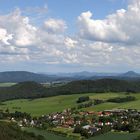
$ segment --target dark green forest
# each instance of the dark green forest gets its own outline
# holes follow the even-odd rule
[[[13,99],[17,99],[26,98],[30,99],[46,97],[61,95],[65,95],[86,93],[90,93],[94,92],[95,93],[114,92],[121,92],[132,93],[136,93],[140,92],[140,81],[129,81],[113,79],[101,79],[99,80],[90,80],[74,81],[61,86],[55,87],[51,87],[47,88],[40,84],[35,82],[22,82],[10,87],[0,87],[0,100],[3,101]]]

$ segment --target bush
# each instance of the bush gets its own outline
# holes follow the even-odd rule
[[[81,103],[87,101],[89,101],[90,97],[89,99],[89,96],[81,96],[83,97],[79,97],[79,100],[78,98],[77,103]]]
[[[74,129],[73,133],[81,133],[82,129],[83,128],[79,125],[76,125]]]
[[[108,132],[111,131],[111,127],[109,126],[103,126],[101,130],[102,135],[103,134]]]
[[[122,98],[120,97],[109,99],[106,101],[108,102],[121,103],[131,101],[133,101],[137,99],[133,96],[127,96]]]
[[[105,102],[103,100],[95,99],[94,101],[94,105],[97,105],[103,103]]]
[[[84,129],[82,129],[81,132],[81,136],[83,136],[87,138],[89,138],[91,136],[88,132],[88,130]]]

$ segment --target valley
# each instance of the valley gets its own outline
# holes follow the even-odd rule
[[[30,135],[37,139],[46,140],[50,139],[55,140],[71,140],[86,139],[90,140],[94,139],[101,140],[104,138],[108,140],[118,138],[117,140],[135,140],[140,134],[140,126],[139,122],[140,112],[140,85],[138,79],[129,80],[119,79],[113,79],[110,77],[104,79],[88,80],[82,80],[65,82],[61,82],[39,83],[32,81],[28,81],[16,83],[0,83],[0,114],[1,122],[5,121],[9,123],[9,125],[14,122],[21,129],[21,133],[25,131]],[[135,73],[131,72],[131,76]]]
[[[12,100],[4,102],[3,101],[1,106],[0,104],[0,109],[6,110],[5,109],[9,108],[9,110],[13,112],[16,111],[26,112],[32,115],[33,116],[38,116],[55,112],[59,112],[64,110],[65,109],[75,107],[77,106],[76,100],[80,97],[81,97],[81,94],[77,94],[73,95],[63,95],[51,97],[46,98],[34,99],[28,99]],[[119,103],[105,103],[90,107],[89,107],[83,110],[96,111],[102,111],[108,109],[120,108],[124,108],[129,109],[129,108],[133,109],[137,109],[140,110],[140,94],[139,93],[135,94],[128,94],[136,97],[136,100],[131,102]],[[105,100],[110,98],[119,97],[123,97],[127,95],[124,93],[86,93],[88,94],[84,94],[84,96],[89,96],[91,100],[92,99],[103,99]]]

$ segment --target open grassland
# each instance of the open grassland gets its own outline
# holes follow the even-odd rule
[[[132,133],[118,132],[111,132],[98,136],[90,138],[89,140],[133,140],[139,135],[136,133]]]
[[[36,134],[36,135],[40,135],[44,136],[45,140],[74,140],[74,139],[66,137],[60,136],[61,135],[56,135],[45,130],[41,130],[33,128],[26,128],[22,129],[28,132],[32,132]]]
[[[15,100],[8,101],[4,102],[0,105],[0,109],[5,109],[9,108],[10,111],[15,111],[15,110],[29,113],[34,116],[37,116],[50,113],[55,112],[63,111],[64,109],[73,107],[77,106],[76,100],[80,97],[83,96],[90,96],[91,99],[107,99],[116,97],[120,97],[127,96],[123,93],[88,93],[90,94],[85,94],[67,95],[51,97],[38,99],[32,100],[27,99]],[[86,110],[97,111],[101,111],[106,109],[121,108],[125,108],[140,109],[140,94],[129,94],[136,97],[136,101],[127,102],[123,103],[105,103],[94,106],[87,108],[84,109]]]
[[[119,132],[111,132],[98,136],[92,137],[86,140],[134,140],[139,134],[140,133],[135,133]],[[78,140],[77,138],[73,138],[60,136],[49,132],[45,130],[40,130],[32,128],[25,128],[23,129],[29,132],[33,132],[37,135],[40,135],[45,136],[43,137],[47,140]],[[64,131],[66,131],[65,129]]]
[[[131,94],[129,95],[134,96],[137,98],[135,99],[137,100],[128,102],[120,103],[109,103],[109,102],[97,105],[97,106],[90,107],[85,109],[85,110],[94,111],[92,110],[96,111],[100,111],[108,109],[121,108],[132,109],[136,109],[140,110],[140,94]],[[125,95],[122,95],[118,94],[119,98],[120,97]],[[112,98],[111,94],[110,97],[105,97],[108,98]]]

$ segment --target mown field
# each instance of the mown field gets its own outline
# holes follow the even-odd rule
[[[93,137],[92,137],[86,140],[134,140],[139,134],[140,133],[135,133],[119,132],[110,132],[99,136]],[[32,128],[25,128],[23,129],[29,132],[33,132],[37,135],[40,135],[45,136],[43,137],[47,140],[77,140],[77,139],[66,137],[56,135],[52,133],[50,133],[45,130],[40,130]]]
[[[0,108],[5,110],[5,109],[9,108],[10,111],[15,111],[15,110],[29,113],[34,116],[38,116],[49,113],[62,111],[67,108],[69,108],[77,106],[76,100],[80,97],[83,96],[90,96],[91,99],[107,99],[115,97],[120,97],[127,96],[123,93],[88,93],[90,94],[79,95],[81,94],[71,95],[56,96],[54,97],[44,98],[32,100],[24,99],[18,100],[14,100],[8,101],[1,103]],[[99,111],[107,109],[120,108],[125,108],[140,109],[140,94],[129,94],[136,97],[136,101],[127,102],[123,103],[105,103],[87,108],[84,109],[86,110]]]
[[[129,133],[121,132],[123,133],[119,132],[111,132],[98,136],[90,138],[89,140],[133,140],[137,137],[138,133]]]
[[[57,135],[56,135],[52,133],[47,132],[49,131],[44,130],[40,130],[33,128],[24,128],[23,130],[27,131],[28,132],[32,132],[37,135],[41,135],[45,137],[44,138],[47,140],[75,140],[71,138],[70,138]]]

